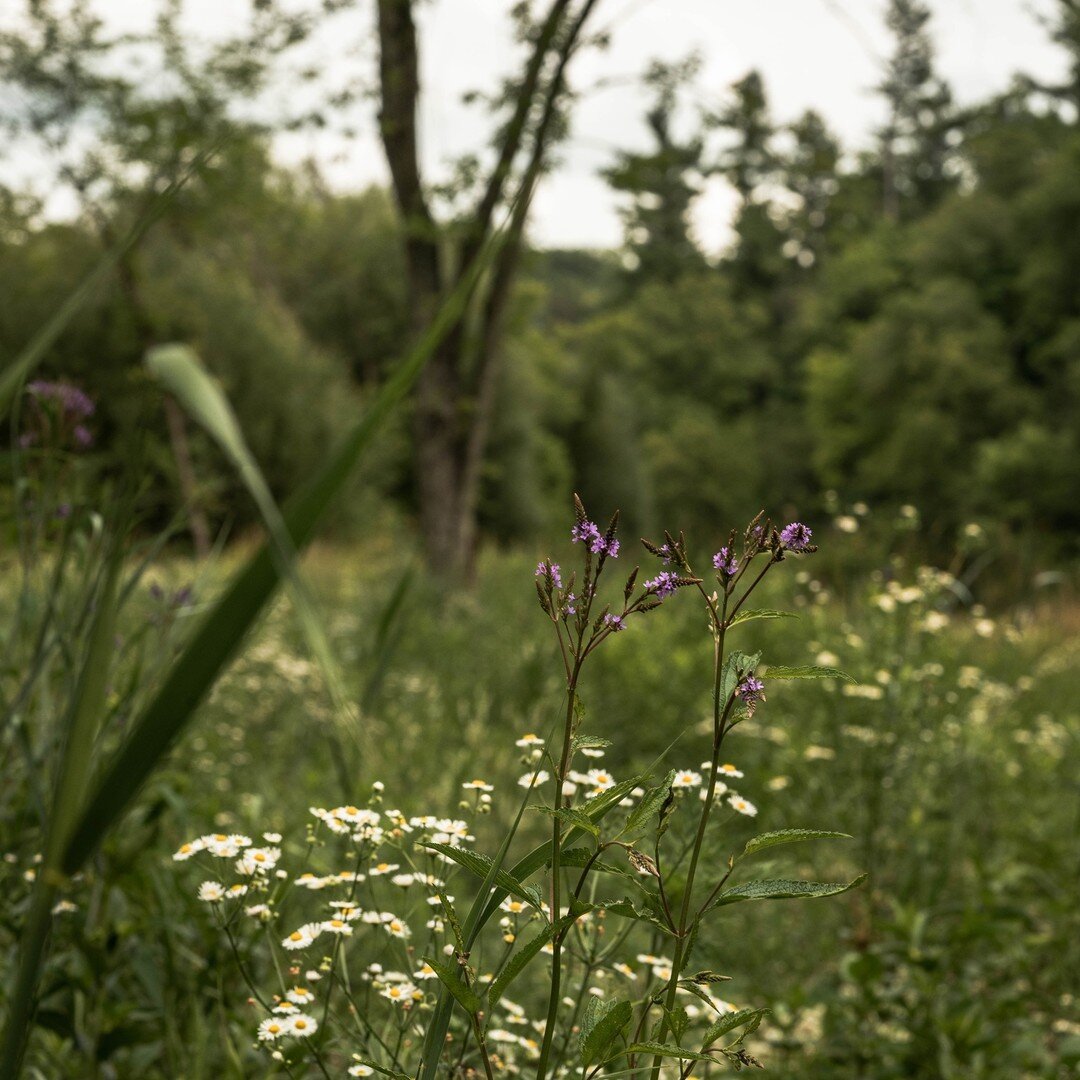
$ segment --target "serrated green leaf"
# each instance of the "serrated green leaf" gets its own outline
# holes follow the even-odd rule
[[[572,914],[564,917],[554,924],[549,924],[535,937],[513,954],[489,986],[488,993],[489,1005],[493,1010],[509,985],[553,937],[576,920],[577,915]]]
[[[669,936],[673,936],[673,931],[664,919],[662,908],[658,895],[654,893],[647,893],[646,902],[649,906],[643,908],[638,906],[629,896],[616,900],[595,901],[590,906],[591,910],[602,909],[625,918],[645,922],[660,929]]]
[[[779,845],[819,839],[852,839],[852,835],[834,831],[799,829],[787,829],[763,833],[751,838],[746,844],[739,858]]]
[[[439,853],[445,856],[483,880],[487,877],[492,865],[491,860],[485,855],[471,850],[433,842],[422,842],[421,846]],[[540,910],[540,899],[538,893],[526,886],[506,871],[500,869],[495,876],[495,883],[499,888]]]
[[[597,859],[593,859],[594,852],[587,848],[572,848],[561,851],[560,856],[560,866],[565,867],[583,868],[591,862],[590,870],[630,877],[634,876],[628,869]]]
[[[658,813],[670,793],[675,774],[673,769],[661,784],[646,791],[631,812],[621,835],[628,835],[646,828],[653,815]]]
[[[609,1062],[630,1054],[637,1054],[650,1055],[656,1057],[668,1057],[686,1060],[703,1061],[715,1063],[717,1059],[702,1053],[689,1050],[673,1045],[650,1041],[632,1044],[614,1058],[608,1058]]]
[[[550,816],[555,817],[568,824],[582,829],[598,839],[600,835],[599,827],[587,816],[579,810],[567,807],[557,809],[541,805],[535,805],[530,808]]]
[[[769,665],[760,676],[764,679],[779,679],[783,680],[802,679],[836,679],[853,683],[857,681],[851,676],[836,668],[813,665],[797,666]]]
[[[573,737],[571,745],[571,755],[584,748],[591,748],[600,749],[608,747],[612,745],[611,741],[597,736],[589,735],[577,735]]]
[[[730,628],[744,622],[762,619],[793,618],[799,617],[795,612],[765,609],[743,609],[737,613],[728,624]]]
[[[750,1023],[755,1020],[759,1023],[764,1015],[768,1013],[769,1009],[743,1009],[723,1016],[710,1026],[703,1038],[702,1043],[706,1046],[732,1031]]]
[[[612,1043],[629,1024],[632,1018],[633,1012],[631,1002],[590,997],[583,1014],[580,1026],[580,1054],[582,1066],[588,1067],[601,1060]]]
[[[433,969],[440,980],[461,1006],[471,1015],[475,1016],[480,1010],[482,1002],[475,992],[463,982],[459,976],[459,970],[447,964],[440,959],[424,955],[423,961]]]
[[[750,881],[722,892],[712,906],[717,907],[739,902],[752,900],[791,899],[808,899],[838,895],[860,886],[868,876],[864,874],[847,883],[827,883],[782,879]]]

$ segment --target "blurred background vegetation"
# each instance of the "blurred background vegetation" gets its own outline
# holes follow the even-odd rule
[[[1080,76],[1053,87],[1023,75],[996,98],[959,109],[935,67],[929,12],[914,0],[896,0],[887,11],[895,46],[878,86],[889,116],[873,147],[852,153],[813,111],[782,127],[771,119],[767,85],[752,71],[688,126],[674,117],[698,77],[695,58],[645,71],[652,150],[618,154],[605,175],[624,203],[626,243],[620,251],[533,249],[524,236],[505,289],[490,369],[469,382],[467,348],[459,343],[459,385],[434,391],[456,415],[440,419],[420,395],[413,424],[403,418],[338,526],[363,525],[378,507],[420,522],[433,563],[455,570],[470,563],[481,539],[510,544],[552,533],[574,488],[593,506],[620,506],[634,533],[673,522],[711,534],[767,505],[812,514],[861,502],[877,507],[918,506],[927,552],[951,558],[961,529],[975,522],[1006,556],[995,567],[1013,589],[1029,584],[1035,570],[1076,554],[1080,481],[1080,127]],[[0,38],[2,74],[18,105],[7,118],[19,136],[52,147],[57,182],[79,193],[75,219],[52,221],[25,191],[0,191],[0,353],[17,352],[138,210],[147,179],[169,176],[217,138],[220,147],[51,351],[46,370],[73,380],[95,399],[93,466],[107,475],[136,453],[143,462],[150,525],[189,515],[203,549],[209,536],[256,518],[225,461],[148,384],[140,360],[148,344],[176,339],[194,345],[234,402],[249,441],[276,493],[290,492],[399,357],[413,325],[415,228],[385,189],[342,194],[327,187],[314,166],[289,170],[270,164],[269,140],[281,127],[328,121],[334,110],[257,122],[240,116],[234,100],[266,83],[310,27],[257,4],[266,26],[203,57],[166,16],[145,48],[169,77],[158,94],[117,59],[131,43],[113,40],[89,14],[63,19],[47,5],[32,5],[25,26]],[[447,458],[483,424],[473,492],[465,494],[468,551],[439,551],[424,504],[440,508],[420,463],[437,422],[455,428],[439,452]],[[739,194],[731,245],[712,260],[696,246],[688,215],[704,179],[721,175]],[[438,242],[443,261],[466,255],[478,221],[467,202],[483,185],[476,161],[463,163]],[[1061,0],[1052,33],[1080,73],[1080,19],[1071,0]],[[522,40],[535,44],[544,26],[519,11]],[[556,124],[542,136],[545,167],[561,136]],[[517,105],[525,79],[491,106]],[[573,101],[567,94],[558,119],[569,124]]]
[[[506,242],[413,395],[383,431],[305,564],[365,737],[343,730],[287,599],[273,607],[172,758],[70,892],[77,910],[59,920],[28,1060],[37,1077],[262,1076],[242,986],[210,921],[168,861],[178,843],[211,827],[301,832],[306,809],[378,779],[406,813],[450,812],[463,779],[481,773],[512,792],[519,770],[512,741],[547,718],[559,684],[530,584],[535,557],[564,550],[571,490],[599,517],[620,506],[627,555],[637,534],[684,528],[700,560],[760,509],[811,523],[823,549],[767,601],[801,613],[759,641],[777,662],[840,665],[861,684],[778,691],[736,746],[760,827],[835,826],[858,836],[851,848],[800,867],[823,877],[871,870],[872,887],[788,920],[736,913],[709,947],[736,1003],[775,1009],[756,1050],[779,1074],[802,1080],[1066,1080],[1080,1069],[1076,837],[1080,819],[1079,626],[1075,596],[1080,500],[1080,3],[1056,0],[1048,30],[1067,62],[1062,82],[1022,74],[994,98],[960,107],[936,66],[929,10],[917,0],[884,4],[892,45],[877,86],[886,118],[870,146],[845,147],[819,114],[776,123],[764,78],[752,71],[701,108],[699,59],[654,64],[641,74],[651,148],[614,153],[604,175],[625,211],[625,244],[614,250],[550,250],[529,243],[529,196],[556,164],[577,104],[570,60],[605,43],[583,26],[591,3],[509,4],[522,66],[488,96],[495,136],[436,186],[416,163],[416,30],[407,0],[252,3],[246,29],[208,48],[183,30],[182,3],[164,3],[149,36],[114,35],[89,4],[36,1],[0,30],[1,121],[14,155],[28,147],[76,212],[52,214],[37,183],[0,188],[0,358],[14,358],[171,179],[191,176],[50,349],[33,387],[0,426],[0,613],[3,621],[0,963],[5,991],[29,905],[67,702],[75,693],[120,492],[139,512],[107,706],[95,753],[119,746],[260,528],[258,510],[223,453],[146,371],[146,350],[167,341],[190,344],[222,385],[275,496],[292,493],[371,401],[487,240],[501,227]],[[623,738],[605,762],[622,779],[680,735],[669,764],[693,768],[709,658],[694,641],[700,615],[674,602],[647,634],[623,634],[597,664],[584,693],[597,734]],[[283,132],[332,126],[364,95],[373,96],[392,183],[344,193],[314,167],[275,164],[273,141]],[[361,9],[383,62],[374,85],[288,65],[313,36]],[[705,185],[721,176],[738,198],[730,245],[718,256],[698,246],[690,216]],[[295,76],[308,89],[272,115],[257,106],[268,86]],[[49,396],[59,382],[86,392],[92,415]],[[497,835],[513,801],[497,799],[482,845]]]

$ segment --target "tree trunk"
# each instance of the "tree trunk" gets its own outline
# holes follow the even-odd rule
[[[413,431],[419,517],[429,566],[442,577],[459,581],[471,576],[477,543],[477,512],[495,397],[503,316],[517,268],[528,207],[554,133],[557,104],[565,87],[565,68],[596,0],[583,0],[575,17],[569,17],[574,0],[552,0],[544,19],[536,24],[530,56],[521,78],[510,117],[502,132],[492,173],[466,226],[454,273],[443,273],[440,230],[427,204],[420,172],[416,116],[420,87],[413,0],[378,0],[377,13],[380,49],[380,130],[403,223],[411,330],[417,338],[429,325],[441,299],[461,281],[493,233],[496,208],[506,203],[514,163],[523,147],[528,147],[527,161],[505,242],[472,299],[472,307],[430,361],[416,384]]]

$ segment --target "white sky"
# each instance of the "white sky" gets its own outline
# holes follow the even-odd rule
[[[867,145],[882,116],[882,106],[870,89],[880,79],[880,60],[891,48],[883,23],[883,0],[599,0],[593,28],[610,27],[614,35],[609,50],[579,55],[571,76],[574,86],[587,91],[574,113],[572,137],[561,150],[561,167],[544,181],[534,204],[532,236],[542,246],[617,246],[622,236],[615,198],[598,174],[619,148],[648,148],[642,117],[648,97],[633,80],[653,58],[679,59],[695,48],[704,53],[705,65],[698,82],[701,104],[717,103],[729,85],[755,67],[763,72],[776,121],[787,122],[809,107],[821,112],[849,150]],[[424,163],[430,180],[438,179],[441,166],[456,155],[485,145],[489,119],[481,107],[460,104],[464,91],[491,88],[518,64],[507,17],[510,0],[430,0],[420,6],[423,91],[421,122]],[[939,67],[962,104],[1005,88],[1017,70],[1049,79],[1061,76],[1066,62],[1037,19],[1054,11],[1054,0],[931,0]],[[285,162],[314,156],[336,187],[353,188],[386,180],[386,168],[374,130],[371,103],[356,106],[361,137],[345,145],[330,135],[310,133],[280,139],[276,154]],[[700,241],[711,252],[724,246],[734,199],[719,181],[699,200],[694,224]],[[356,38],[320,42],[319,61],[331,72],[370,63],[375,55],[368,18],[351,24]],[[247,0],[189,0],[193,24],[204,34],[227,26],[247,11]],[[138,25],[153,6],[146,0],[99,0],[99,8],[118,28]],[[14,11],[16,0],[0,0],[0,15]]]

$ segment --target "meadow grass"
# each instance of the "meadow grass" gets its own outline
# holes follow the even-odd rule
[[[722,994],[735,1005],[774,1010],[747,1044],[767,1065],[791,1077],[1067,1077],[1080,1061],[1080,1019],[1075,994],[1080,751],[1077,700],[1080,639],[1066,607],[987,618],[952,608],[940,577],[899,563],[837,589],[815,578],[807,562],[793,591],[798,619],[746,625],[740,647],[750,652],[765,637],[774,664],[829,663],[850,672],[859,683],[769,684],[768,703],[732,735],[727,753],[744,776],[737,786],[760,810],[754,821],[731,813],[703,855],[718,865],[753,833],[792,826],[838,828],[855,842],[785,849],[774,861],[778,873],[839,881],[869,870],[868,888],[813,905],[783,909],[740,904],[702,938],[693,964],[730,975]],[[375,543],[361,548],[317,547],[304,562],[351,696],[364,703],[362,734],[340,723],[286,597],[277,602],[116,836],[69,891],[76,910],[60,915],[29,1063],[43,1076],[90,1076],[106,1065],[118,1075],[262,1076],[268,1061],[252,1047],[255,1015],[229,950],[195,893],[199,878],[180,873],[170,857],[183,840],[209,831],[278,832],[301,842],[310,807],[357,801],[379,780],[390,804],[407,814],[453,813],[474,776],[493,784],[492,813],[476,818],[477,850],[494,851],[517,801],[521,734],[547,730],[560,706],[561,672],[532,589],[532,561],[517,556],[486,556],[474,591],[449,594],[417,575],[387,626],[377,620],[408,570],[398,555]],[[663,753],[665,767],[697,769],[707,756],[710,661],[700,605],[676,595],[660,621],[628,629],[599,654],[580,686],[590,732],[613,739],[602,764],[621,780]],[[148,684],[219,587],[223,568],[194,575],[186,562],[166,560],[152,567],[123,617],[120,639],[143,642],[138,668]],[[38,844],[27,805],[33,785],[10,756],[3,930],[6,984]],[[543,1015],[542,987],[533,985],[514,992],[531,1017]],[[763,608],[791,602],[791,581],[754,602]],[[541,842],[546,824],[530,822],[519,843]],[[633,955],[659,951],[647,934],[634,939]],[[191,583],[194,599],[171,599]]]

